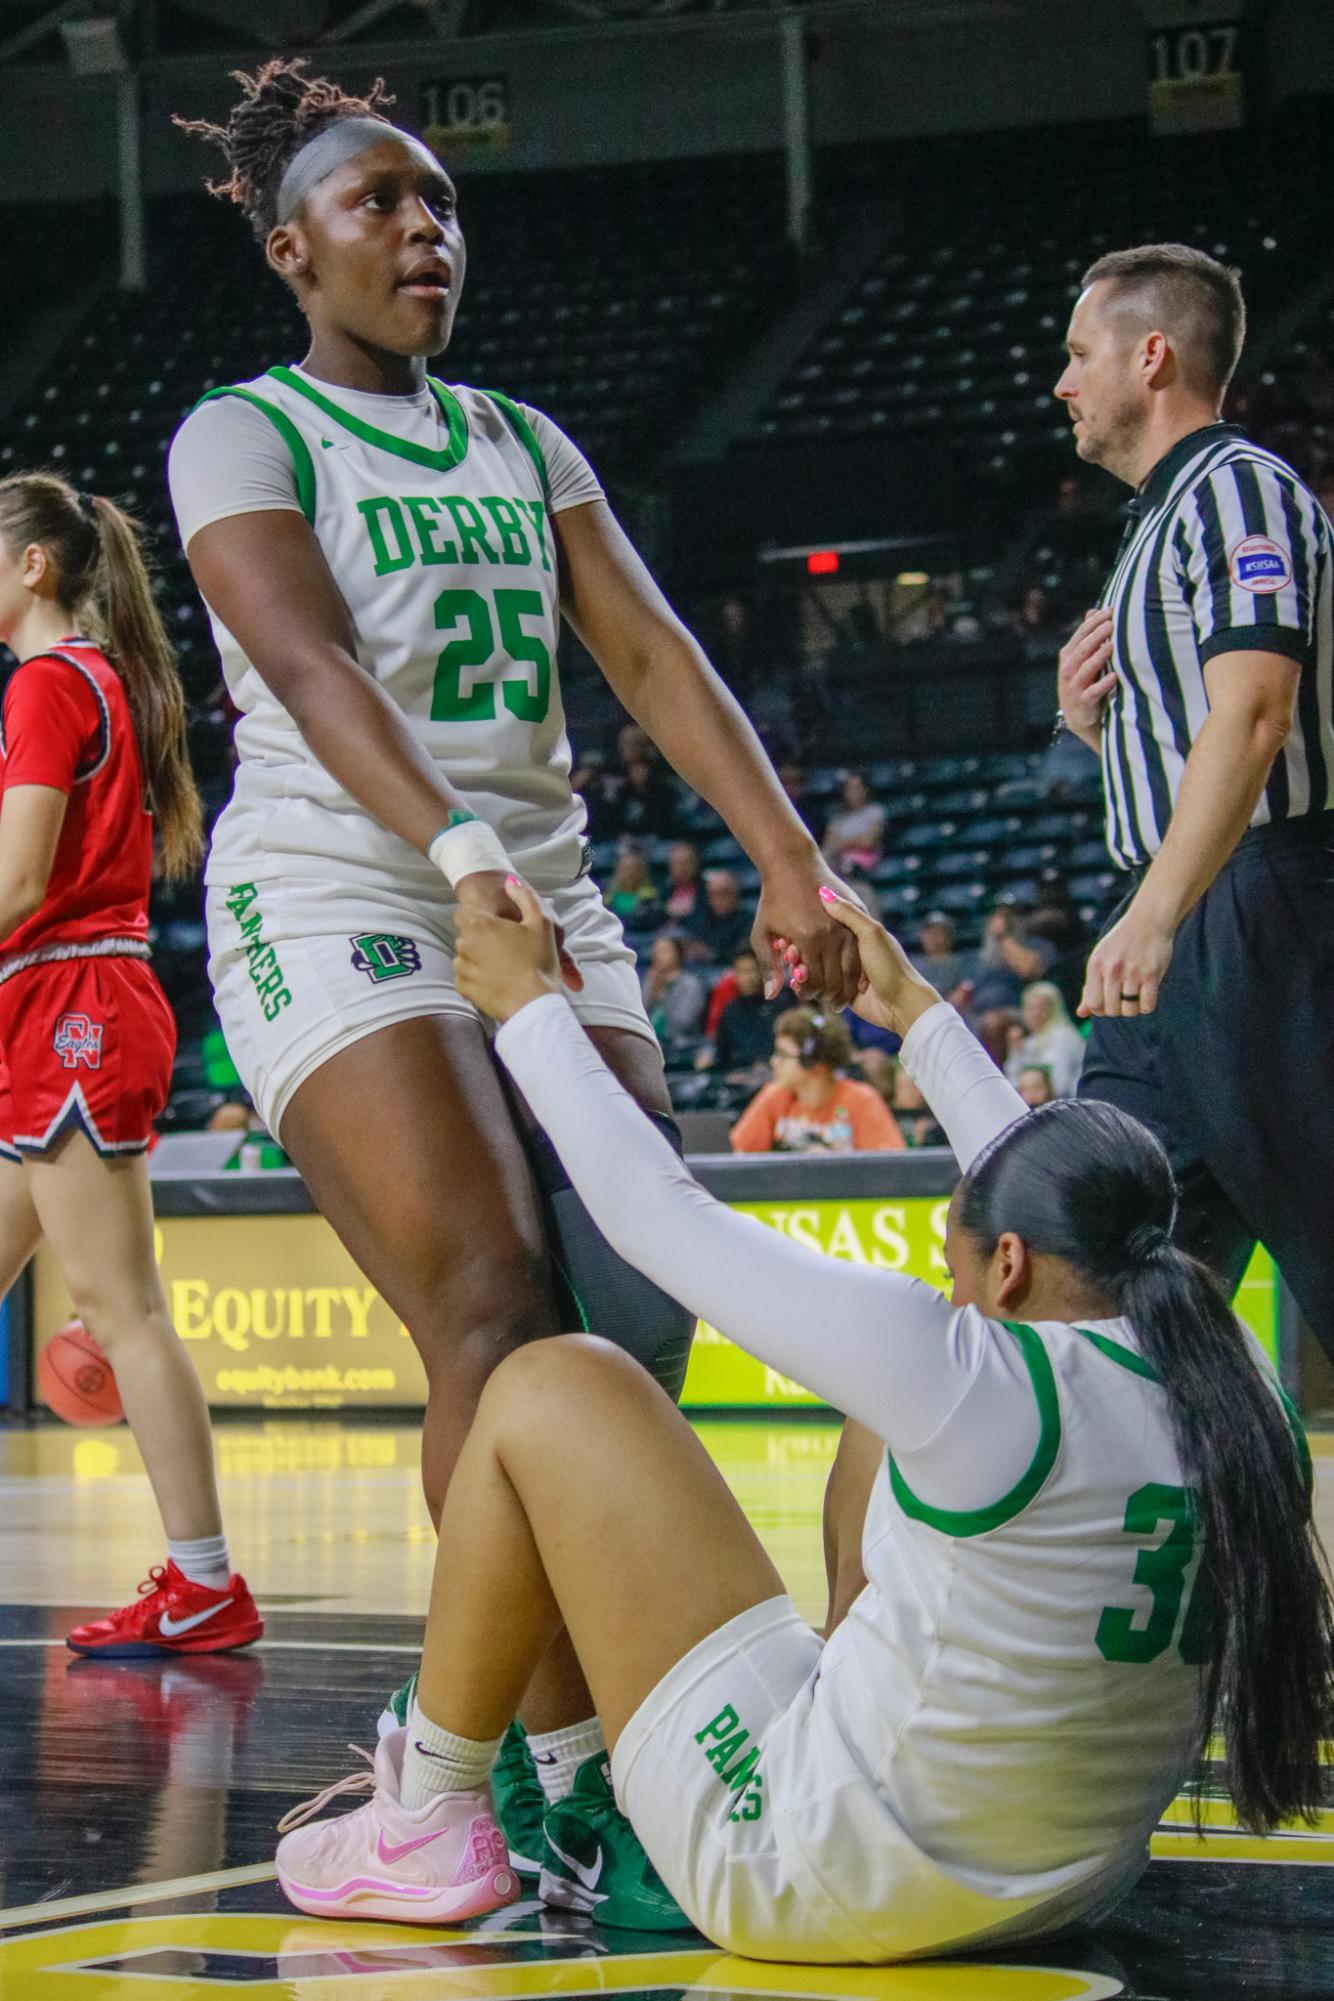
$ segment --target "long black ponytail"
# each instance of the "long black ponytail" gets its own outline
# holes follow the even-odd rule
[[[1297,1419],[1265,1380],[1248,1339],[1212,1274],[1171,1242],[1177,1196],[1167,1154],[1144,1126],[1111,1105],[1068,1100],[1040,1108],[1008,1129],[975,1161],[963,1184],[958,1219],[988,1258],[1006,1230],[1021,1237],[1031,1252],[1062,1258],[1132,1323],[1143,1355],[1163,1380],[1184,1477],[1194,1494],[1207,1618],[1198,1761],[1205,1760],[1216,1727],[1223,1735],[1225,1779],[1240,1822],[1262,1833],[1291,1818],[1314,1820],[1321,1806],[1321,1744],[1334,1714],[1334,1613],[1323,1555],[1314,1527],[1310,1461]]]

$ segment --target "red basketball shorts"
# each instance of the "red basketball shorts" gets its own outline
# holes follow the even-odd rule
[[[130,956],[58,960],[27,967],[0,985],[0,1156],[12,1159],[47,1154],[68,1130],[81,1129],[102,1155],[145,1151],[168,1095],[176,1046],[175,1018],[147,962]]]

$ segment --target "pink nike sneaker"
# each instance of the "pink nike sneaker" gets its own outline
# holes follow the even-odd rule
[[[261,1637],[265,1626],[244,1578],[235,1573],[220,1591],[188,1579],[172,1560],[164,1566],[153,1567],[132,1604],[72,1630],[67,1637],[67,1646],[75,1652],[106,1658],[144,1658],[224,1652],[248,1646]]]
[[[277,1875],[284,1893],[297,1908],[316,1916],[437,1924],[479,1916],[517,1901],[520,1881],[510,1866],[506,1841],[494,1817],[488,1791],[443,1794],[420,1809],[407,1810],[398,1801],[406,1732],[399,1728],[381,1739],[373,1756],[352,1746],[372,1769],[347,1776],[279,1822],[284,1837],[276,1852]],[[340,1793],[371,1791],[369,1802],[338,1818],[304,1823]]]

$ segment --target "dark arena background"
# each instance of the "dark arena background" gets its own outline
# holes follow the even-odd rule
[[[205,391],[302,357],[305,327],[237,211],[203,191],[214,163],[171,117],[225,119],[235,71],[296,54],[358,95],[378,76],[457,182],[469,275],[443,379],[497,388],[549,414],[582,448],[669,597],[749,715],[803,820],[909,950],[945,967],[993,1054],[1066,1091],[1042,1029],[1077,1009],[1087,955],[1120,891],[1106,845],[1099,760],[1056,722],[1058,649],[1103,589],[1122,531],[1125,490],[1077,458],[1055,388],[1081,274],[1104,251],[1157,240],[1192,244],[1241,269],[1250,329],[1225,412],[1334,507],[1334,7],[1326,0],[489,0],[0,0],[0,476],[41,466],[121,503],[144,524],[189,704],[189,749],[210,822],[231,793],[235,713],[171,517],[164,460],[177,425]],[[1240,1830],[1220,1790],[1197,1833],[1184,1799],[1161,1825],[1141,1884],[1104,1923],[1037,1949],[898,1968],[782,1967],[726,1957],[697,1935],[620,1932],[527,1901],[456,1932],[306,1920],[284,1903],[271,1864],[279,1816],[337,1776],[417,1657],[435,1544],[417,1473],[424,1377],[406,1332],[337,1242],[247,1099],[212,1007],[200,876],[153,893],[152,959],[178,1021],[176,1071],[152,1161],[159,1258],[171,1310],[211,1404],[228,1532],[269,1624],[248,1652],[157,1661],[76,1659],[65,1631],[126,1597],[160,1538],[148,1481],[126,1427],[71,1428],[43,1405],[36,1362],[72,1307],[44,1247],[2,1307],[0,1353],[0,1994],[15,2001],[365,2001],[544,1996],[862,1997],[862,2001],[1326,2001],[1334,1991],[1334,1814],[1259,1840]],[[767,1074],[774,1023],[732,961],[748,937],[759,877],[716,813],[672,775],[567,628],[558,664],[595,874],[635,947],[688,1154],[711,1191],[825,1253],[941,1281],[953,1158],[890,1047],[859,1041],[846,1061],[890,1113],[903,1147],[733,1153],[728,1132]],[[838,1425],[807,1391],[700,1327],[683,1402],[806,1615],[824,1616],[819,1513]],[[1236,1302],[1272,1355],[1311,1432],[1320,1521],[1330,1524],[1331,1369],[1262,1248]],[[977,998],[1004,940],[1011,986]],[[365,1130],[367,1152],[393,1151],[393,1131]]]

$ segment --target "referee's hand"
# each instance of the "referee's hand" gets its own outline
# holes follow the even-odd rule
[[[1134,1019],[1154,1012],[1160,987],[1171,961],[1174,935],[1159,921],[1139,912],[1133,902],[1122,918],[1100,940],[1089,958],[1083,995],[1077,1013],[1082,1017],[1100,1016]]]
[[[1113,616],[1109,609],[1100,608],[1089,611],[1058,655],[1058,685],[1060,709],[1069,729],[1092,747],[1098,747],[1103,712],[1107,697],[1116,685],[1117,676],[1109,667],[1112,652]]]

